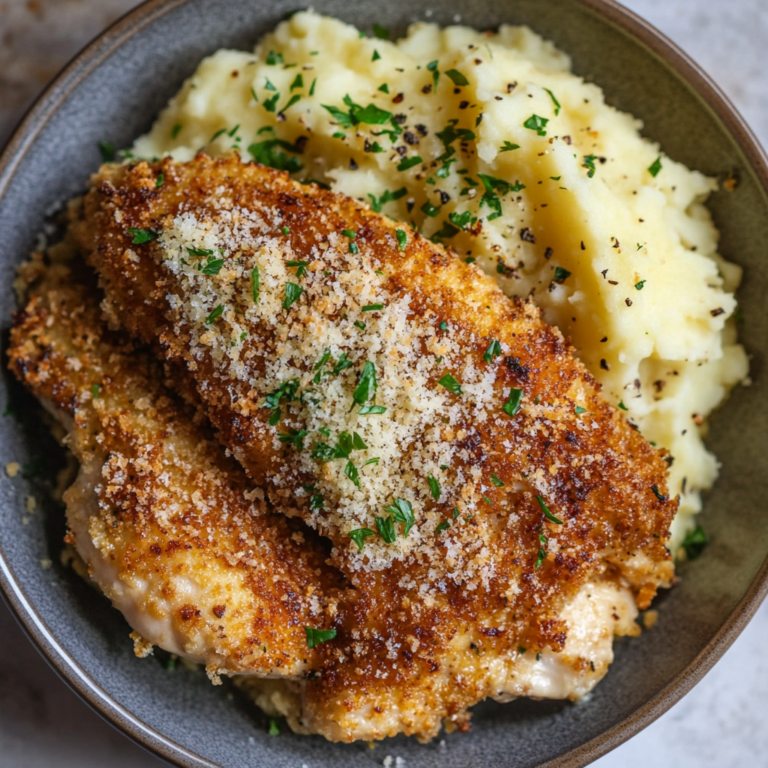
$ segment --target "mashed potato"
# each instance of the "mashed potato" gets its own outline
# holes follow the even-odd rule
[[[747,374],[747,359],[731,321],[741,269],[717,255],[717,232],[703,203],[716,182],[662,155],[658,146],[640,136],[641,122],[606,105],[601,89],[571,74],[569,57],[526,28],[504,26],[495,34],[418,23],[397,43],[361,36],[357,29],[327,17],[301,11],[262,40],[254,54],[224,49],[203,61],[148,134],[137,141],[132,154],[147,158],[169,154],[183,162],[202,149],[214,155],[238,149],[244,157],[289,170],[297,180],[314,180],[362,200],[396,219],[407,221],[492,273],[510,296],[532,296],[548,320],[572,338],[582,360],[604,387],[604,393],[652,443],[667,447],[673,456],[669,489],[682,497],[671,546],[674,552],[701,505],[700,494],[715,481],[719,464],[703,443],[706,417]]]

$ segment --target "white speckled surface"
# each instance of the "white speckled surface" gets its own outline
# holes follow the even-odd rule
[[[681,702],[641,734],[594,764],[600,768],[724,768],[768,765],[768,728],[764,714],[768,705],[768,656],[764,651],[764,639],[768,634],[768,607],[767,603],[713,671]],[[76,698],[52,672],[24,636],[5,607],[0,602],[0,768],[103,768],[140,768],[164,765],[116,732]],[[764,72],[764,46],[768,46],[768,2],[761,0],[626,0],[625,4],[666,33],[709,72],[740,109],[764,144],[768,144],[768,78]],[[115,18],[138,3],[134,0],[0,0],[0,146],[4,142],[29,102],[70,56]],[[380,746],[382,761],[387,752]]]

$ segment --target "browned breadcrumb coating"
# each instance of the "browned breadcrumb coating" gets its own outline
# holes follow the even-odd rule
[[[325,555],[311,531],[301,532],[285,518],[268,512],[262,494],[224,453],[193,412],[163,386],[160,366],[136,348],[125,334],[107,331],[102,321],[95,289],[73,279],[67,265],[50,267],[15,320],[9,350],[10,368],[69,428],[67,444],[81,463],[79,478],[65,494],[71,538],[96,582],[130,620],[142,621],[145,638],[207,665],[211,673],[251,673],[298,677],[311,667],[315,653],[307,648],[304,626],[329,626],[337,575],[323,563]]]
[[[93,183],[73,232],[102,280],[111,317],[162,353],[231,451],[282,513],[300,517],[334,542],[331,559],[357,589],[340,605],[332,622],[338,636],[317,648],[321,663],[305,688],[302,707],[310,729],[334,739],[377,738],[401,732],[433,737],[443,717],[463,722],[466,708],[486,696],[526,695],[532,687],[517,675],[522,648],[531,655],[564,652],[573,633],[564,612],[587,585],[604,582],[633,589],[638,606],[646,608],[658,587],[670,584],[674,568],[664,545],[677,502],[666,497],[666,460],[609,405],[557,329],[544,325],[534,305],[507,300],[490,279],[412,231],[341,195],[293,182],[286,175],[232,158],[214,161],[201,155],[192,162],[105,166]],[[564,659],[588,689],[608,668],[577,654]]]

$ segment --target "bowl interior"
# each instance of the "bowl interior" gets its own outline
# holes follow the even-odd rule
[[[16,611],[69,681],[131,735],[184,765],[354,767],[381,764],[386,755],[402,756],[408,765],[447,768],[482,764],[487,766],[582,765],[616,744],[675,699],[722,650],[749,613],[744,597],[762,590],[758,578],[768,551],[768,526],[762,524],[768,488],[768,389],[762,384],[768,324],[763,296],[768,295],[768,202],[763,184],[744,145],[709,105],[658,53],[613,21],[596,0],[473,0],[470,15],[465,0],[442,0],[429,19],[447,25],[460,13],[463,22],[484,30],[505,23],[526,23],[572,55],[575,72],[603,86],[610,103],[644,120],[646,135],[660,142],[665,152],[692,167],[723,179],[732,170],[740,181],[735,192],[715,192],[709,203],[722,235],[720,252],[746,269],[739,300],[746,318],[740,334],[752,357],[753,387],[737,389],[724,410],[714,416],[708,442],[725,465],[701,519],[713,542],[700,560],[680,567],[681,583],[658,601],[659,621],[652,631],[617,644],[617,662],[589,700],[580,704],[521,701],[506,705],[487,703],[477,706],[471,735],[451,735],[426,746],[402,737],[371,749],[366,744],[334,745],[317,738],[267,735],[257,712],[230,689],[213,688],[202,672],[166,671],[158,659],[138,660],[133,656],[128,627],[116,610],[58,561],[64,527],[61,510],[41,503],[61,461],[61,451],[48,436],[35,403],[7,374],[2,381],[2,405],[9,404],[0,441],[0,465],[17,460],[25,467],[24,478],[0,480],[0,573]],[[30,251],[51,207],[83,190],[88,175],[100,164],[97,141],[107,139],[122,147],[149,128],[155,116],[204,56],[223,46],[248,49],[297,4],[296,0],[179,0],[148,5],[115,28],[48,94],[26,125],[25,139],[0,173],[0,258],[6,277]],[[370,30],[374,21],[401,33],[411,21],[424,19],[428,3],[316,0],[314,7]],[[15,301],[9,276],[0,286],[0,322],[7,331]],[[28,516],[24,510],[27,495],[38,498],[38,511]]]

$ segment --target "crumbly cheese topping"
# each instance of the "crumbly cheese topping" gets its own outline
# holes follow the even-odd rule
[[[470,424],[506,418],[494,389],[495,367],[467,358],[461,351],[464,332],[436,316],[414,314],[411,295],[395,296],[388,290],[373,243],[357,243],[351,232],[334,234],[312,247],[311,258],[295,256],[288,239],[273,235],[282,222],[265,219],[263,211],[229,207],[220,200],[210,202],[217,214],[212,218],[187,211],[167,222],[159,239],[164,267],[176,277],[180,291],[166,296],[178,324],[189,336],[193,358],[212,357],[218,378],[246,383],[255,396],[244,402],[239,387],[230,389],[234,410],[252,408],[253,402],[266,403],[273,392],[285,392],[272,412],[279,411],[279,422],[271,426],[274,448],[280,450],[282,441],[294,446],[297,470],[276,479],[289,495],[309,499],[317,526],[345,535],[354,530],[368,529],[362,554],[350,538],[348,554],[360,565],[381,568],[432,541],[445,520],[459,530],[494,486],[478,466],[466,466],[471,456],[456,444],[472,436]],[[379,535],[376,518],[388,519],[396,498],[409,503],[415,520],[404,537],[405,523],[393,520],[396,538],[388,543]],[[448,373],[461,385],[461,396],[436,383]],[[376,373],[365,397],[358,391],[366,366]],[[472,555],[484,555],[485,542],[472,531]],[[300,298],[284,310],[291,284],[301,289]],[[459,542],[448,553],[448,563],[462,561]],[[265,330],[257,340],[250,332],[257,326]],[[217,273],[206,265],[223,260]],[[383,413],[364,413],[372,406],[385,409]]]

